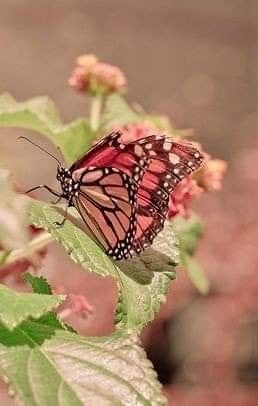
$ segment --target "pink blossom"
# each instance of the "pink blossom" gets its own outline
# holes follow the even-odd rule
[[[87,317],[91,314],[92,314],[94,309],[93,307],[88,301],[84,295],[80,294],[70,293],[69,296],[69,304],[71,309],[73,313],[81,315],[83,317]]]
[[[71,315],[74,314],[78,315],[84,318],[86,318],[93,313],[94,308],[93,307],[89,302],[84,295],[77,293],[67,292],[65,287],[62,285],[58,285],[53,288],[53,293],[56,294],[65,294],[67,295],[67,299],[58,314],[61,319],[65,319]]]
[[[91,68],[96,65],[99,61],[97,57],[93,54],[86,54],[78,57],[76,61],[78,65],[79,66],[84,68],[87,73],[91,71]]]
[[[122,71],[118,67],[99,61],[95,55],[90,54],[86,54],[81,56],[77,58],[77,66],[75,67],[69,80],[69,84],[78,91],[88,92],[94,95],[99,93],[106,94],[117,92],[122,93],[125,91],[127,83],[126,79]]]
[[[193,197],[198,197],[202,193],[202,189],[198,186],[196,181],[190,176],[181,181],[176,188],[170,195],[169,206],[168,217],[170,218],[174,217],[178,214],[186,218],[189,214],[189,210],[188,206]]]
[[[225,173],[227,169],[227,164],[225,161],[218,159],[213,159],[206,153],[206,160],[204,164],[198,172],[194,176],[199,186],[208,191],[216,191],[222,189],[222,180]]]
[[[122,71],[118,67],[101,62],[97,62],[92,68],[91,73],[91,85],[94,91],[95,86],[96,89],[102,87],[104,93],[120,92],[121,94],[125,90],[127,83],[126,79]]]
[[[151,135],[160,133],[160,131],[156,128],[147,123],[142,123],[130,124],[119,128],[122,134],[122,141],[127,144],[127,143],[132,142]]]
[[[88,87],[89,83],[85,74],[85,70],[83,67],[79,66],[77,66],[72,73],[72,74],[68,81],[69,85],[78,91],[84,91],[84,92],[88,90]]]

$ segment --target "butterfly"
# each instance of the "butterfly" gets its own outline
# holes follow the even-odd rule
[[[123,134],[119,131],[115,131],[103,138],[69,168],[64,168],[59,161],[56,178],[60,182],[61,193],[55,191],[46,185],[41,185],[29,190],[28,192],[40,188],[45,188],[60,199],[64,198],[68,202],[67,207],[75,207],[83,221],[94,237],[109,256],[116,260],[124,260],[138,254],[151,245],[155,237],[162,229],[168,212],[169,196],[173,191],[180,181],[199,168],[203,160],[202,154],[189,143],[178,143],[163,135],[151,135],[141,139],[129,142],[123,139]],[[67,217],[58,225],[62,225]]]

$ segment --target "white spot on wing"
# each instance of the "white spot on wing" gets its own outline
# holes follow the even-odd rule
[[[173,153],[169,153],[169,159],[171,163],[175,165],[179,163],[180,161],[180,157],[177,155]]]
[[[141,157],[143,153],[143,150],[141,146],[137,144],[136,146],[135,144],[134,150],[135,154],[139,157]]]
[[[166,141],[165,143],[164,141],[163,147],[164,151],[168,151],[167,152],[171,150],[172,144],[171,143]]]

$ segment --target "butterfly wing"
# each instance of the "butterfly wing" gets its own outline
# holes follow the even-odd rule
[[[78,195],[74,197],[73,204],[77,209],[85,223],[93,235],[109,255],[118,260],[127,258],[135,236],[136,230],[136,194],[137,188],[130,177],[116,168],[108,167],[102,168],[95,167],[86,169],[82,172],[79,170],[73,172],[74,180],[79,181],[80,185]]]
[[[118,131],[110,134],[101,140],[94,146],[80,159],[73,164],[70,168],[71,173],[79,171],[83,172],[85,168],[96,167],[111,167],[116,168],[127,174],[130,177],[138,184],[143,175],[148,162],[148,158],[143,149],[136,143],[125,144],[122,140],[122,133]]]
[[[137,221],[137,228],[131,254],[138,253],[152,244],[154,238],[163,228],[165,219],[167,215],[169,202],[169,195],[175,188],[180,181],[191,174],[195,170],[199,168],[203,160],[203,158],[199,151],[190,144],[182,143],[176,143],[169,139],[163,136],[150,136],[137,141],[149,159],[149,163],[145,171],[137,191],[137,211],[136,215]]]
[[[107,166],[111,163],[113,159],[117,154],[117,152],[113,146],[117,144],[117,139],[122,135],[119,131],[113,132],[102,138],[99,142],[94,145],[79,159],[70,167],[70,172],[81,168],[85,168],[89,166]]]
[[[203,158],[199,151],[190,144],[173,142],[170,138],[160,135],[154,135],[132,142],[126,143],[121,132],[113,132],[104,138],[70,168],[74,180],[80,182],[80,195],[76,200],[75,205],[92,232],[109,254],[118,259],[124,259],[137,253],[150,246],[157,234],[162,230],[168,210],[169,196],[181,180],[188,176],[201,165]],[[120,187],[124,187],[128,184],[127,202],[124,206],[123,214],[119,214],[121,210],[114,204]],[[93,171],[94,175],[93,188],[100,187],[98,199],[89,196],[87,192],[89,185],[89,171]],[[98,185],[106,176],[106,186]],[[112,176],[115,170],[120,174],[116,177]],[[116,227],[115,233],[112,226],[115,221]],[[105,203],[111,206],[107,208],[103,203],[108,198]],[[133,203],[133,209],[128,208]],[[106,173],[110,169],[113,173]],[[109,181],[113,182],[108,186]]]

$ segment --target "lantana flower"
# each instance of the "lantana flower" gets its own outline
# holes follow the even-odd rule
[[[194,176],[199,186],[208,191],[219,191],[222,187],[222,181],[224,176],[227,169],[227,164],[224,160],[216,159],[211,158],[209,154],[205,154],[205,163],[200,169]]]
[[[158,134],[162,133],[155,127],[147,123],[141,122],[143,123],[138,123],[126,125],[119,128],[122,134],[122,141],[126,144],[149,136],[154,134]]]
[[[178,215],[185,217],[189,217],[189,205],[191,201],[194,197],[198,197],[202,194],[203,190],[201,187],[199,187],[196,181],[192,176],[188,176],[188,177],[184,179],[177,185],[175,189],[170,195],[169,201],[169,205],[168,218],[172,218]]]
[[[81,56],[77,58],[77,64],[73,71],[71,76],[69,80],[69,84],[78,91],[84,92],[88,92],[93,95],[100,94],[109,94],[115,92],[124,93],[126,89],[127,83],[124,73],[122,72],[120,68],[98,60],[96,56],[91,54],[87,54]]]

